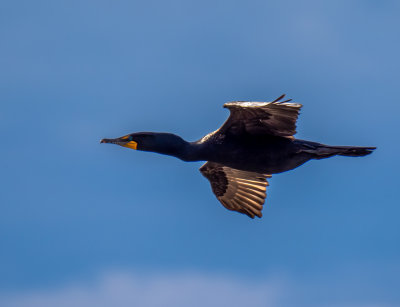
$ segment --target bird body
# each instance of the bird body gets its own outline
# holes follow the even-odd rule
[[[267,179],[273,174],[284,172],[295,168],[312,159],[324,159],[335,155],[350,156],[363,156],[371,153],[376,147],[338,146],[331,146],[294,138],[297,117],[302,104],[287,103],[291,100],[282,101],[283,95],[272,102],[235,102],[227,103],[223,106],[230,110],[231,114],[225,123],[217,130],[194,142],[188,142],[176,135],[168,133],[142,132],[134,133],[115,139],[103,139],[100,143],[111,143],[134,149],[159,153],[176,157],[184,161],[207,161],[200,169],[201,173],[210,181],[211,187],[218,200],[228,209],[244,213],[252,218],[262,216],[261,210],[266,196]]]
[[[248,171],[271,174],[279,173],[290,170],[302,164],[311,159],[312,155],[308,153],[300,153],[301,144],[298,140],[295,141],[289,138],[269,135],[243,135],[239,136],[226,136],[219,142],[214,142],[214,137],[212,137],[202,144],[205,148],[206,156],[202,160],[216,162],[237,169]]]

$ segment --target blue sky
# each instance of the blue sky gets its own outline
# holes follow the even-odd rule
[[[393,1],[175,1],[0,1],[0,20],[0,129],[2,138],[0,156],[0,306],[108,306],[136,304],[142,306],[267,306],[399,306],[400,246],[398,179],[400,146],[397,131],[399,104],[400,4]],[[364,158],[337,157],[321,161],[312,161],[294,171],[272,176],[262,219],[256,220],[225,210],[214,197],[207,182],[198,171],[201,163],[185,163],[174,158],[98,144],[101,138],[118,136],[137,131],[159,131],[176,133],[188,140],[194,140],[219,127],[229,114],[221,104],[234,100],[272,100],[283,93],[304,105],[298,124],[298,138],[336,145],[378,146],[374,154]]]

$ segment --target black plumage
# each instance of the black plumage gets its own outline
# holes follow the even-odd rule
[[[371,153],[376,147],[334,146],[330,146],[314,142],[295,139],[293,136],[296,132],[296,123],[302,104],[289,103],[290,100],[281,101],[285,95],[271,102],[246,102],[242,101],[225,103],[224,107],[230,109],[230,116],[220,128],[195,142],[187,142],[177,135],[166,133],[142,132],[134,133],[115,139],[103,139],[100,143],[111,143],[134,149],[159,153],[174,156],[185,161],[207,161],[200,169],[201,173],[210,181],[211,187],[218,200],[228,209],[244,213],[252,218],[262,216],[262,208],[266,195],[267,179],[273,174],[291,170],[312,159],[321,159],[336,155],[349,156],[363,156]]]

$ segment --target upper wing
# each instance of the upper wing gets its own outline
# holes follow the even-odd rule
[[[284,97],[286,95],[283,95],[271,102],[233,102],[225,103],[224,107],[230,109],[230,116],[218,131],[220,133],[224,133],[228,132],[234,134],[246,133],[253,134],[268,134],[278,136],[288,137],[294,135],[296,132],[296,123],[302,104],[288,103],[291,99],[280,102]]]
[[[220,164],[212,162],[207,162],[200,168],[200,172],[210,181],[211,187],[218,200],[222,203],[225,208],[245,214],[252,218],[256,216],[261,217],[263,213],[261,213],[266,196],[266,186],[269,185],[266,179],[271,177],[271,175],[250,172],[239,170],[224,166]]]

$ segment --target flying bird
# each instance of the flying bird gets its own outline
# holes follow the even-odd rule
[[[208,161],[200,167],[200,171],[210,182],[212,191],[225,208],[245,214],[250,217],[262,217],[262,211],[266,196],[267,180],[271,175],[291,170],[313,159],[323,159],[337,155],[358,157],[370,154],[377,147],[333,146],[293,138],[296,133],[296,122],[302,105],[297,103],[289,103],[292,99],[284,100],[285,95],[283,95],[271,102],[254,102],[240,101],[224,103],[224,107],[230,110],[230,116],[219,129],[194,142],[188,142],[176,135],[168,133],[144,132],[133,133],[114,139],[102,139],[99,143],[110,143],[137,150],[148,151],[176,157],[184,161]]]

